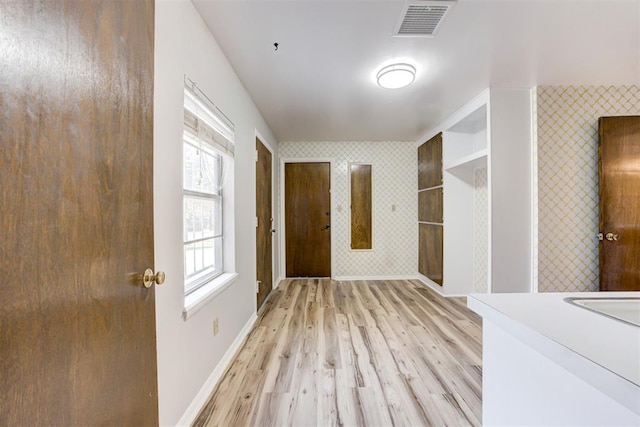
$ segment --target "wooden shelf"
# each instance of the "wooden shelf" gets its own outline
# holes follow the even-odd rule
[[[485,148],[463,157],[461,157],[445,165],[444,169],[448,171],[453,171],[460,168],[471,169],[481,168],[487,166],[487,162],[488,150]]]

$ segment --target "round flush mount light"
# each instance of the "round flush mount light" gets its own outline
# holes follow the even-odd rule
[[[415,80],[416,68],[410,64],[404,63],[396,63],[384,67],[378,71],[376,76],[378,85],[381,87],[389,89],[395,89],[407,86]]]

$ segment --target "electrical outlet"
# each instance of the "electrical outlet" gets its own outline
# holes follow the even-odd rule
[[[219,319],[216,317],[213,321],[213,335],[215,336],[218,334],[219,330]]]

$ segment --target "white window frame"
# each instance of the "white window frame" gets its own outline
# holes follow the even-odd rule
[[[233,207],[226,202],[225,191],[228,186],[233,192],[233,177],[227,176],[233,174],[234,138],[234,125],[209,99],[193,82],[185,76],[183,152],[189,147],[199,150],[201,155],[214,157],[218,167],[214,167],[213,184],[214,191],[188,188],[184,179],[185,175],[186,159],[182,160],[183,176],[183,242],[185,302],[184,313],[185,321],[193,313],[235,281],[237,275],[234,270],[233,218],[227,217],[233,215]],[[218,227],[210,226],[216,234],[197,237],[187,235],[186,202],[187,199],[213,201],[215,209],[219,214]],[[214,242],[216,260],[211,268],[201,268],[187,274],[187,246],[204,241]],[[195,268],[195,263],[190,265]]]
[[[185,270],[185,293],[189,294],[201,286],[224,273],[224,261],[223,240],[224,236],[222,224],[224,219],[223,192],[221,186],[222,180],[223,156],[204,144],[198,145],[185,134],[183,141],[184,146],[190,146],[200,151],[199,155],[212,157],[217,164],[214,180],[214,184],[219,191],[210,192],[187,189],[183,183],[183,250]],[[187,219],[186,208],[188,200],[199,200],[212,202],[214,211],[213,215],[219,215],[219,232],[205,237],[189,238],[187,228]],[[215,258],[209,261],[203,253],[202,268],[196,269],[196,248],[190,253],[189,246],[212,241]],[[187,267],[192,261],[195,271],[190,274],[187,273]],[[203,212],[199,219],[204,222],[205,213]],[[214,265],[205,266],[208,261]],[[188,165],[183,161],[183,169]],[[191,256],[195,258],[191,261],[187,258]]]

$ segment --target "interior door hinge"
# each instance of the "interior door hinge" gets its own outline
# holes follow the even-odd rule
[[[257,281],[256,284],[256,293],[260,293],[259,292],[261,281]]]
[[[259,219],[256,215],[255,221],[255,225],[257,229],[259,225]]]
[[[256,148],[255,153],[255,162],[258,162],[258,151]]]

